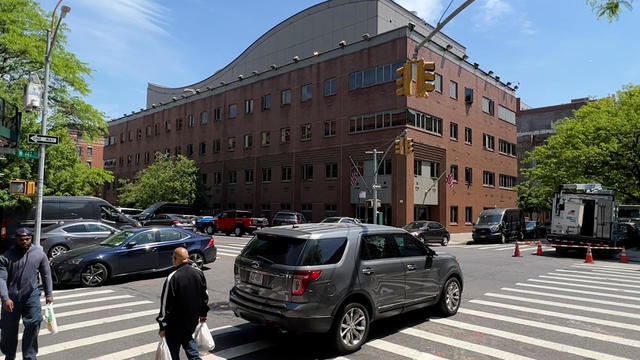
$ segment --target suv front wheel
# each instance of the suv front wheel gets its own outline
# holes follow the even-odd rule
[[[440,300],[438,306],[440,313],[446,316],[451,316],[456,314],[460,305],[461,299],[461,288],[460,283],[458,279],[454,277],[450,277],[446,282],[442,292]]]
[[[369,330],[370,322],[369,315],[364,306],[359,303],[348,303],[342,310],[336,320],[333,331],[334,339],[337,350],[341,353],[350,353],[356,351],[363,345],[367,338]]]

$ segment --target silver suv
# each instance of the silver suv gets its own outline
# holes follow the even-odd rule
[[[358,350],[366,340],[371,321],[435,304],[443,315],[450,316],[456,313],[460,305],[463,279],[460,267],[455,257],[440,251],[436,252],[404,230],[393,227],[365,224],[303,224],[258,230],[235,261],[234,270],[235,285],[230,292],[230,306],[236,315],[249,321],[295,332],[330,332],[338,352],[346,353]]]

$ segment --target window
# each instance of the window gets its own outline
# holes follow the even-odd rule
[[[457,224],[458,222],[458,207],[456,206],[451,206],[450,209],[450,222],[453,224]]]
[[[250,184],[254,182],[254,170],[252,169],[245,169],[245,182],[246,184]]]
[[[76,147],[76,153],[78,156],[82,156],[82,147],[78,145]]]
[[[434,83],[435,91],[441,93],[442,93],[442,77],[441,75],[436,73],[435,76]]]
[[[244,149],[248,149],[252,148],[252,135],[250,134],[245,134],[243,138],[243,145]]]
[[[454,99],[457,99],[457,91],[458,91],[457,87],[457,83],[453,81],[450,81],[450,97]]]
[[[212,148],[214,153],[219,153],[221,150],[221,141],[220,139],[217,139],[213,140]]]
[[[498,118],[502,120],[506,121],[512,124],[515,124],[515,113],[512,111],[500,105],[498,105]]]
[[[337,205],[335,204],[325,204],[325,217],[332,217],[337,215]]]
[[[237,181],[237,172],[234,170],[230,170],[229,172],[228,183],[231,184],[235,184]]]
[[[202,183],[206,185],[207,183],[207,175],[208,174],[205,173],[201,174],[201,177]]]
[[[504,140],[500,139],[499,142],[499,152],[506,155],[516,156],[516,145],[512,143],[510,143]],[[87,155],[89,155],[89,150],[88,148]]]
[[[325,129],[325,133],[324,136],[327,137],[335,136],[336,134],[336,120],[328,120],[324,122]]]
[[[171,122],[169,121],[165,121],[165,132],[170,132],[171,130]]]
[[[117,162],[116,159],[107,159],[109,160],[104,160],[103,164],[103,168],[108,169],[113,168],[115,167]]]
[[[311,138],[311,124],[309,123],[310,124],[305,124],[301,126],[301,140],[303,141],[310,140]]]
[[[494,115],[494,101],[490,99],[483,97],[482,100],[482,108],[483,112],[488,113],[486,114]]]
[[[270,94],[266,94],[261,97],[261,109],[262,111],[269,110],[271,107],[271,103]]]
[[[465,168],[465,182],[467,185],[471,185],[472,183],[472,168],[466,167]]]
[[[290,167],[282,167],[281,176],[281,181],[283,182],[287,182],[291,181],[292,177],[292,168]]]
[[[128,132],[128,137],[129,141],[133,141],[133,132],[132,130]]]
[[[495,174],[492,172],[487,171],[483,171],[483,185],[493,187],[495,186]]]
[[[150,125],[148,126],[146,126],[146,136],[148,137],[152,135],[152,129]]]
[[[423,243],[408,234],[394,234],[390,235],[393,239],[399,250],[401,256],[405,257],[426,256],[428,253]]]
[[[137,137],[138,140],[142,139],[142,129],[138,128],[136,131]],[[181,118],[180,121],[181,122]],[[179,124],[181,125],[181,123]]]
[[[420,160],[414,160],[414,176],[422,176],[422,161]]]
[[[208,118],[207,120],[208,115],[207,111],[204,111],[200,113],[200,120],[201,124],[206,124],[208,120]]]
[[[472,223],[473,219],[472,214],[472,207],[465,207],[465,223]]]
[[[266,218],[269,219],[271,218],[271,205],[267,203],[265,204],[261,204],[261,216]]]
[[[458,180],[458,166],[456,165],[451,165],[450,168],[450,173],[453,174],[453,179],[456,183]]]
[[[89,168],[93,167],[92,166],[92,160],[87,160],[86,163]]]
[[[439,163],[437,162],[430,162],[430,176],[433,178],[438,178],[439,176],[440,171],[439,170]]]
[[[450,125],[450,139],[456,140],[457,142],[458,138],[458,124],[456,123],[451,122]]]
[[[200,155],[204,155],[206,152],[206,144],[203,142],[202,141],[199,145],[199,153]]]
[[[214,110],[214,121],[220,121],[222,117],[222,109],[223,108],[219,107],[215,109]]]
[[[280,129],[280,133],[281,137],[280,138],[280,143],[282,144],[291,142],[290,141],[290,128],[286,127],[288,128],[282,128]]]
[[[336,78],[333,78],[325,80],[324,85],[324,96],[329,96],[336,95],[337,89],[337,83]]]
[[[499,186],[502,188],[506,188],[510,189],[514,187],[516,183],[516,177],[503,174],[499,174]]]
[[[465,127],[465,139],[464,139],[466,144],[472,144],[472,130],[471,128]]]
[[[406,123],[423,129],[429,132],[441,135],[443,134],[442,124],[443,120],[440,118],[427,114],[411,110],[406,111],[407,117]]]
[[[236,141],[235,137],[229,137],[228,139],[228,143],[227,150],[230,151],[235,151]]]
[[[378,175],[391,175],[392,173],[392,164],[391,159],[385,159],[380,165],[378,171]]]
[[[214,172],[213,184],[216,185],[221,185],[222,183],[222,172]]]
[[[165,155],[170,156],[170,149],[168,148],[164,148],[163,153]]]
[[[261,132],[261,146],[269,146],[270,144],[270,132],[266,131],[262,131],[264,132]]]
[[[308,101],[312,99],[312,85],[310,84],[306,84],[308,85],[303,85],[301,88],[301,102]]]
[[[145,152],[144,155],[144,162],[145,164],[150,162],[150,154],[149,152]]]
[[[281,105],[284,105],[291,104],[291,90],[289,89],[285,90],[284,89],[281,93]]]
[[[186,145],[186,156],[189,156],[193,155],[193,144],[190,144]]]
[[[228,107],[228,119],[232,119],[236,118],[237,114],[237,105],[235,104],[230,104]]]
[[[194,116],[191,114],[189,114],[188,117],[188,127],[193,127],[194,125]]]
[[[349,91],[355,90],[359,88],[376,85],[394,80],[398,78],[394,70],[403,66],[405,60],[390,64],[386,64],[369,69],[352,73],[349,76]]]
[[[337,163],[329,163],[331,164],[326,164],[325,171],[325,178],[328,179],[336,179],[337,177],[338,171],[338,167]]]
[[[362,260],[374,260],[388,258],[395,258],[400,257],[400,254],[396,244],[393,243],[390,238],[384,235],[366,235],[362,237],[361,255],[360,255]]]
[[[271,168],[262,168],[262,182],[265,183],[271,182],[272,174],[272,172]]]
[[[466,104],[470,104],[473,103],[473,89],[465,87],[465,102]]]
[[[486,150],[494,151],[495,144],[494,141],[494,137],[488,134],[483,134],[483,148]]]
[[[154,124],[154,131],[156,135],[159,135],[160,131],[159,128],[159,124]]]
[[[301,206],[301,211],[304,217],[307,219],[311,220],[312,218],[312,204],[310,203],[302,203]]]
[[[245,100],[245,114],[248,114],[253,113],[254,101],[253,99],[247,99],[249,100]]]
[[[311,164],[304,164],[302,167],[302,177],[303,181],[311,181],[313,178],[313,165]]]

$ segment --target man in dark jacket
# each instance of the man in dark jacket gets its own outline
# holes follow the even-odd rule
[[[7,360],[15,360],[17,347],[19,323],[21,316],[24,326],[22,342],[22,353],[23,359],[36,359],[38,348],[37,338],[42,320],[38,274],[41,276],[47,304],[53,302],[51,272],[48,259],[40,247],[32,246],[32,232],[26,228],[19,228],[16,232],[16,244],[0,256],[0,298],[2,302],[0,325],[1,332],[0,349],[5,355]]]
[[[200,359],[197,346],[192,336],[199,321],[206,322],[209,309],[206,280],[202,271],[190,265],[187,249],[181,247],[174,250],[172,258],[173,264],[176,268],[167,278],[164,283],[161,298],[161,308],[157,320],[160,327],[159,336],[165,338],[173,360],[179,360],[180,345],[183,347],[188,359]]]

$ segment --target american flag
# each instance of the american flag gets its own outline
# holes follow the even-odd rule
[[[454,175],[451,171],[446,177],[445,180],[446,184],[450,186],[451,187],[453,187],[455,183],[454,180]]]
[[[350,179],[351,186],[355,186],[357,182],[358,174],[356,170],[354,169],[353,168]]]

